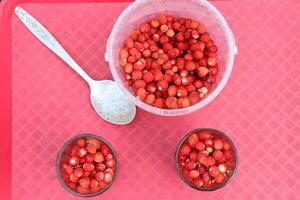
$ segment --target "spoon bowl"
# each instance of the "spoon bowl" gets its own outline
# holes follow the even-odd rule
[[[96,112],[105,120],[109,122],[121,125],[130,123],[133,119],[136,113],[136,109],[135,104],[127,100],[124,94],[118,87],[114,81],[106,80],[100,81],[93,81],[90,85],[90,91],[91,89],[90,96],[91,102]]]

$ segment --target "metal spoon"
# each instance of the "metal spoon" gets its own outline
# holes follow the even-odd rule
[[[118,87],[114,81],[107,80],[97,81],[90,78],[86,73],[71,57],[63,48],[51,34],[33,17],[23,9],[19,7],[15,7],[15,13],[30,31],[45,45],[51,50],[74,70],[87,82],[90,87],[90,99],[93,106],[96,112],[105,120],[114,124],[124,125],[130,123],[134,119],[136,112],[136,108],[134,103],[130,102],[124,94]]]

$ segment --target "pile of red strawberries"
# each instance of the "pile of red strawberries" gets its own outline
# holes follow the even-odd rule
[[[109,146],[99,140],[95,138],[80,138],[67,148],[63,155],[60,166],[61,170],[61,174],[64,182],[69,188],[81,194],[89,194],[98,192],[104,189],[111,183],[116,172],[116,160]]]
[[[205,26],[199,22],[188,18],[178,18],[171,16],[163,16],[153,19],[140,25],[140,27],[132,31],[120,52],[120,64],[124,70],[126,80],[139,99],[152,106],[165,109],[176,109],[188,107],[197,103],[207,95],[216,81],[218,72],[217,47],[207,31]]]
[[[235,159],[233,147],[230,144],[225,137],[220,136],[207,131],[200,131],[200,132],[191,134],[187,139],[180,147],[178,154],[178,163],[180,171],[182,175],[187,181],[193,185],[198,188],[211,188],[215,187],[224,183],[232,176],[235,165]]]

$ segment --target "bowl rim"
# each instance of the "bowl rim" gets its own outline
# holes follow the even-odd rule
[[[133,11],[137,5],[143,1],[136,1],[130,4],[121,14],[118,18],[114,25],[111,33],[107,42],[106,48],[105,59],[109,62],[109,66],[113,77],[122,91],[126,94],[127,98],[134,103],[134,104],[142,109],[157,115],[172,116],[184,115],[195,111],[200,109],[204,107],[213,101],[221,92],[224,88],[229,79],[232,72],[235,58],[238,50],[236,44],[233,34],[227,22],[224,17],[220,12],[214,5],[209,2],[205,0],[196,0],[193,2],[199,3],[199,6],[204,6],[212,12],[213,12],[223,25],[223,27],[225,30],[225,35],[228,40],[227,44],[229,53],[230,55],[227,66],[225,69],[223,77],[220,80],[218,84],[213,91],[206,96],[206,97],[196,104],[192,106],[186,108],[176,109],[165,109],[157,108],[153,106],[147,104],[140,100],[127,89],[118,74],[115,66],[113,66],[112,54],[112,50],[113,44],[111,39],[115,37],[120,24],[124,23],[123,18]],[[156,12],[160,14],[160,11]]]
[[[176,167],[177,172],[181,180],[183,180],[186,184],[195,189],[201,191],[214,191],[218,189],[222,188],[228,184],[235,176],[237,171],[238,165],[238,152],[236,147],[230,137],[223,132],[219,130],[212,128],[198,128],[194,129],[185,135],[180,141],[176,149],[175,157]],[[231,175],[225,182],[221,184],[211,188],[201,188],[197,187],[192,184],[187,180],[183,177],[179,167],[178,160],[178,158],[179,150],[182,145],[187,139],[190,135],[201,131],[208,131],[218,135],[226,139],[226,141],[228,141],[233,149],[234,152],[235,166]]]
[[[56,176],[60,183],[63,188],[70,193],[76,196],[83,197],[92,197],[97,196],[103,193],[109,189],[112,185],[118,175],[119,169],[118,171],[119,163],[119,162],[116,151],[115,150],[111,144],[110,142],[100,136],[93,134],[80,134],[78,135],[77,135],[68,139],[63,145],[60,149],[57,155],[56,162]],[[115,174],[111,182],[103,189],[95,193],[87,194],[81,194],[69,188],[65,182],[63,181],[60,170],[60,164],[61,158],[66,148],[67,147],[78,139],[80,139],[81,138],[94,138],[99,140],[107,145],[111,150],[114,157],[116,161]]]

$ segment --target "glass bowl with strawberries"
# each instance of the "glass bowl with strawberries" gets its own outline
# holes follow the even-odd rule
[[[181,179],[191,187],[203,191],[212,191],[224,187],[234,176],[236,172],[238,164],[238,155],[237,150],[231,139],[225,134],[219,130],[202,128],[203,129],[196,129],[187,134],[179,143],[176,153],[176,168]]]
[[[74,137],[65,142],[58,154],[56,162],[56,171],[58,180],[65,190],[76,196],[85,197],[90,197],[98,195],[110,188],[114,181],[118,173],[118,161],[116,153],[111,144],[103,138],[96,135],[88,134],[83,134]]]

